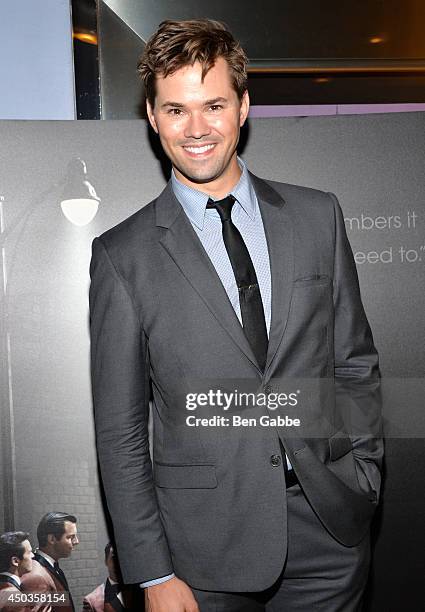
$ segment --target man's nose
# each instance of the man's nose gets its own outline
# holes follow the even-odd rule
[[[198,139],[210,134],[211,128],[208,122],[206,117],[200,112],[195,112],[190,115],[185,128],[185,138],[194,138]]]

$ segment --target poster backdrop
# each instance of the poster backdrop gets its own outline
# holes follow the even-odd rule
[[[94,443],[89,375],[88,300],[88,269],[92,239],[155,197],[165,184],[167,168],[156,155],[157,143],[143,121],[103,122],[0,122],[0,184],[2,268],[1,318],[2,412],[2,508],[12,498],[15,528],[30,530],[34,545],[36,525],[44,512],[58,509],[77,514],[80,544],[64,565],[78,608],[82,597],[104,579],[103,548],[108,538],[100,498]],[[424,344],[425,314],[425,163],[425,113],[390,115],[261,119],[251,120],[243,135],[241,152],[250,169],[260,176],[336,192],[344,212],[348,233],[357,262],[364,302],[380,354],[387,400],[385,414],[388,437],[383,502],[374,525],[375,548],[368,607],[375,612],[398,612],[404,604],[412,612],[422,609],[424,532],[423,525],[425,468],[423,415],[420,408],[425,372]],[[67,164],[76,156],[85,160],[89,177],[102,201],[92,223],[80,228],[67,221],[59,207]],[[0,512],[0,528],[4,527],[7,512]]]

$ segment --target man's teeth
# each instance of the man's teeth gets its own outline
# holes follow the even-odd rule
[[[211,145],[207,145],[199,147],[187,147],[189,146],[184,147],[186,150],[192,153],[197,154],[201,154],[211,149],[216,145],[212,144],[209,144]]]

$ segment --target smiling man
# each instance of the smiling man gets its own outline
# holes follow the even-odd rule
[[[332,194],[255,177],[237,155],[239,135],[249,111],[245,52],[222,23],[206,20],[165,21],[148,42],[138,67],[146,89],[148,119],[172,165],[171,179],[159,197],[93,242],[90,288],[92,379],[99,461],[124,581],[143,585],[148,612],[269,612],[358,611],[367,577],[369,556],[369,526],[379,495],[382,441],[359,430],[347,432],[339,406],[325,430],[289,436],[285,427],[188,427],[186,402],[204,381],[245,381],[234,395],[253,387],[272,398],[284,378],[331,380],[341,398],[344,379],[352,383],[343,405],[352,423],[364,422],[373,412],[379,387],[378,359],[361,301],[355,267],[338,202]],[[242,411],[256,423],[267,411],[263,404]],[[148,424],[150,398],[152,402],[153,448],[149,447]],[[208,387],[197,398],[209,397]]]
[[[156,85],[156,100],[147,101],[148,118],[153,128],[159,134],[164,151],[172,163],[176,179],[185,184],[194,187],[204,184],[208,184],[208,193],[217,199],[226,194],[238,183],[241,173],[236,154],[240,128],[244,123],[248,114],[249,104],[247,91],[236,91],[232,85],[228,61],[218,56],[214,65],[203,75],[203,67],[198,61],[166,76],[157,76]]]

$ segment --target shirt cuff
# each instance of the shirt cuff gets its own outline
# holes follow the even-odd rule
[[[146,582],[140,583],[140,588],[145,588],[156,585],[161,584],[175,577],[174,573],[155,579]]]

